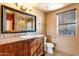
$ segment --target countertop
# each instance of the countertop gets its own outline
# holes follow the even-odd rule
[[[17,41],[27,40],[40,37],[44,37],[46,35],[28,35],[30,36],[26,36],[14,37],[6,38],[0,39],[0,45],[8,43],[19,42]]]

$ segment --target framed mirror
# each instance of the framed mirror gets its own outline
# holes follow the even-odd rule
[[[2,26],[2,33],[14,33],[27,32],[35,32],[36,30],[36,16],[23,12],[9,7],[2,5],[2,23],[1,21],[2,25],[1,28]]]

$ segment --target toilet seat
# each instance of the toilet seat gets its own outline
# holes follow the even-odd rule
[[[52,43],[47,42],[47,44],[46,42],[47,47],[51,47],[52,49],[54,46],[54,44]]]

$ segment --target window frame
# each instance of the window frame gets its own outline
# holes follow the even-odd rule
[[[57,19],[56,24],[56,33],[57,35],[68,36],[76,36],[77,34],[77,12],[76,8],[62,12],[56,14],[56,21]],[[59,26],[60,26],[58,22],[58,14],[64,13],[67,12],[72,11],[75,10],[75,35],[63,34],[59,34]]]

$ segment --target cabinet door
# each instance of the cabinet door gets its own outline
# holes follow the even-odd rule
[[[33,55],[35,52],[37,48],[36,47],[36,40],[35,39],[31,39],[30,41],[29,39],[29,55]]]
[[[39,49],[38,48],[36,52],[37,56],[39,56],[43,54],[44,52],[43,47],[44,47],[42,43]]]
[[[28,42],[26,41],[18,41],[20,42],[9,43],[2,45],[0,45],[0,55],[3,56],[28,56]]]
[[[3,48],[4,50],[4,46],[2,45],[0,45],[0,54],[4,52]]]
[[[13,43],[9,43],[2,45],[3,47],[3,55],[8,56],[8,55],[11,56],[15,56],[15,49],[13,45]]]
[[[44,44],[43,37],[35,38],[31,42],[29,42],[30,55],[34,55],[35,56],[35,55],[39,55],[41,53],[41,49],[43,49],[43,48],[41,48],[41,45]],[[42,46],[42,47],[44,47]],[[38,51],[38,52],[37,51]],[[36,52],[37,52],[37,53]]]
[[[38,37],[40,38],[36,38],[36,48],[38,49],[41,44],[44,43],[43,38],[44,37]]]
[[[9,53],[14,52],[15,49],[14,49],[12,44],[7,44],[3,45],[4,47],[4,51],[5,53]]]
[[[31,49],[28,49],[28,41],[24,40],[26,41],[23,41],[23,53],[22,51],[23,56],[28,56],[29,54],[29,50]]]
[[[13,42],[15,43],[10,43],[3,45],[4,47],[4,52],[7,56],[8,54],[11,55],[9,54],[14,55],[15,54],[17,56],[21,56],[22,54],[23,49],[23,45],[22,42]]]
[[[22,56],[23,54],[22,55],[23,49],[23,42],[21,41],[17,42],[15,42],[14,45],[15,52],[16,56]]]
[[[40,37],[35,39],[36,41],[36,50],[34,54],[33,55],[33,56],[37,55],[38,56],[43,54],[44,52],[44,42],[43,37]]]
[[[4,46],[2,45],[0,45],[0,56],[3,56],[4,52]]]

